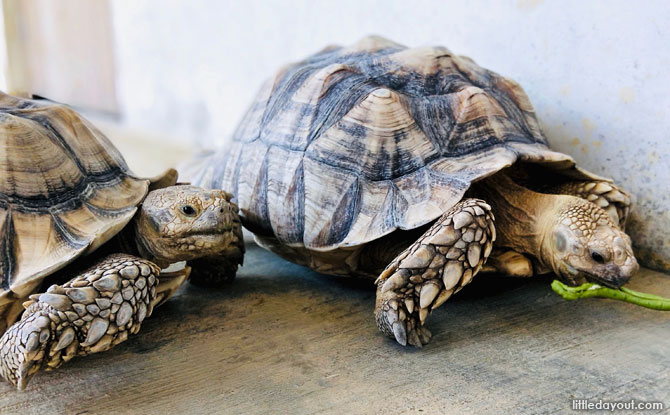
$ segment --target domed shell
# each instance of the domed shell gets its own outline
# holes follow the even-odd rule
[[[574,177],[597,177],[575,168],[572,157],[549,150],[529,100],[518,84],[477,65],[469,58],[456,56],[444,47],[408,48],[379,37],[368,37],[350,47],[330,47],[298,63],[287,66],[265,84],[234,134],[232,146],[197,160],[183,171],[194,184],[228,190],[236,196],[245,226],[259,234],[276,237],[281,243],[317,250],[359,245],[378,238],[397,229],[413,229],[434,220],[459,201],[472,182],[488,176],[518,161],[541,163]]]
[[[32,293],[46,276],[83,254],[91,251],[108,240],[126,225],[147,193],[149,180],[134,177],[119,152],[100,131],[70,108],[47,101],[20,99],[0,92],[0,281],[1,285],[0,306],[14,299],[20,299]]]

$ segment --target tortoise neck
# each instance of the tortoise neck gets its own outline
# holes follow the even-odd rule
[[[127,249],[135,251],[137,255],[154,263],[160,267],[165,268],[170,265],[170,261],[164,259],[158,256],[151,248],[151,246],[145,238],[140,226],[139,213],[133,218],[133,222],[132,226],[128,227],[129,231],[124,238],[124,241],[127,245]]]
[[[503,173],[499,173],[472,186],[477,196],[483,199],[492,206],[498,238],[495,246],[513,249],[518,252],[531,255],[543,265],[551,268],[553,260],[545,245],[560,213],[570,202],[572,197],[563,195],[552,195],[537,193],[517,184]]]
[[[138,249],[137,245],[135,243],[134,230],[134,226],[131,226],[132,222],[131,220],[131,224],[123,228],[116,236],[114,240],[115,244],[115,252],[119,252],[126,253],[131,255],[142,256]]]

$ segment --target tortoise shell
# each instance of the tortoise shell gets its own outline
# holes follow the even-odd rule
[[[52,102],[22,99],[0,92],[0,308],[14,299],[21,299],[32,293],[46,276],[61,268],[76,258],[95,249],[113,236],[126,225],[147,193],[150,180],[133,177],[120,153],[101,132],[70,108]]]
[[[414,229],[436,219],[460,200],[472,182],[488,176],[518,161],[540,163],[574,177],[592,178],[598,177],[575,168],[572,157],[550,150],[528,98],[517,83],[476,65],[471,59],[454,55],[445,47],[408,48],[378,37],[368,37],[350,47],[330,47],[302,61],[283,68],[265,84],[234,134],[230,148],[203,157],[184,170],[194,183],[202,186],[227,189],[236,196],[245,226],[256,233],[274,237],[282,244],[319,250],[360,245],[400,229]]]

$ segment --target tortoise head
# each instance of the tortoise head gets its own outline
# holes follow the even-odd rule
[[[577,285],[587,281],[615,288],[624,285],[640,267],[633,253],[631,240],[611,219],[607,212],[595,204],[576,197],[570,197],[570,202],[560,209],[556,222],[550,227],[548,235],[544,238],[543,257],[548,259],[555,273],[565,282],[571,285]]]
[[[136,220],[136,239],[140,249],[162,266],[175,262],[195,259],[218,254],[226,249],[231,243],[241,236],[241,226],[236,205],[230,201],[232,195],[220,190],[210,190],[188,185],[178,185],[151,191],[144,200]]]

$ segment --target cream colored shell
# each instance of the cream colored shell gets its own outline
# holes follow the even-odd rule
[[[20,99],[0,92],[0,313],[7,307],[20,307],[20,301],[33,292],[46,276],[107,241],[126,225],[147,193],[150,180],[133,177],[119,152],[99,130],[70,108],[47,101]]]

